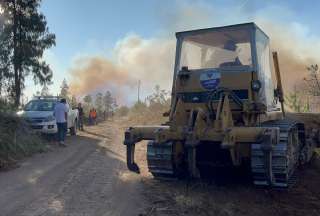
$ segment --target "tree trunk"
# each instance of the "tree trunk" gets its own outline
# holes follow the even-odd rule
[[[19,54],[18,35],[18,17],[17,12],[18,12],[16,0],[13,0],[13,9],[14,7],[13,16],[13,58],[14,78],[14,105],[16,108],[20,105],[21,89],[21,62],[19,62]]]

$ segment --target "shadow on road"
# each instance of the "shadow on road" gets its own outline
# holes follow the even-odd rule
[[[102,138],[111,139],[111,136],[109,136],[98,133],[87,130],[84,130],[84,132],[89,134],[92,135]]]
[[[115,151],[106,147],[101,147],[101,139],[93,138],[81,134],[78,136],[68,136],[66,141],[67,147],[59,147],[53,144],[50,152],[42,154],[38,154],[24,161],[19,168],[6,173],[0,173],[0,186],[1,190],[0,199],[0,203],[1,215],[112,215],[138,215],[141,211],[143,203],[142,199],[139,194],[141,194],[141,184],[137,181],[126,182],[121,180],[119,174],[126,171],[125,163],[113,155],[122,156]]]

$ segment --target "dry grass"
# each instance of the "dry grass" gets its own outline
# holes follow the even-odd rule
[[[160,110],[154,110],[146,109],[146,110],[139,112],[130,112],[128,116],[128,124],[132,124],[147,125],[158,125],[166,122],[168,119],[167,117],[163,117],[163,115],[162,114],[166,111]]]

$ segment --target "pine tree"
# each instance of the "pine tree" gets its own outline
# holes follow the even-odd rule
[[[90,95],[86,95],[83,100],[84,101],[86,106],[89,107],[93,106],[92,105],[92,96]]]
[[[294,112],[309,112],[310,110],[310,106],[308,98],[303,97],[301,92],[298,91],[296,86],[294,86],[293,92],[291,92],[287,95],[285,97],[286,100],[285,101],[286,105]],[[305,99],[307,100],[304,100]]]
[[[42,84],[49,83],[52,78],[52,72],[48,64],[42,58],[45,50],[55,45],[55,35],[50,33],[46,21],[45,16],[39,11],[41,0],[0,0],[0,6],[3,10],[5,20],[1,24],[0,29],[1,33],[0,56],[2,62],[0,66],[6,74],[4,75],[8,83],[8,88],[14,101],[15,107],[19,106],[21,94],[24,88],[24,83],[25,79],[28,75],[32,75],[34,82]]]
[[[11,68],[10,67],[10,56],[11,50],[7,48],[9,46],[8,41],[9,33],[7,33],[7,29],[4,28],[4,25],[8,20],[5,18],[8,17],[8,12],[3,10],[2,7],[3,7],[1,1],[0,4],[0,9],[1,7],[0,16],[0,95],[1,97],[6,96],[8,95],[6,91],[8,87],[8,83],[12,75],[9,72]]]
[[[9,96],[6,90],[9,89],[9,82],[12,78],[12,73],[8,73],[13,69],[11,68],[10,59],[11,49],[9,49],[9,45],[10,39],[9,41],[10,36],[10,32],[8,32],[8,28],[5,28],[5,25],[8,25],[9,20],[8,19],[9,15],[9,11],[5,10],[4,9],[4,2],[0,2],[0,9],[1,7],[0,16],[0,96]],[[8,98],[6,97],[6,102]]]
[[[50,94],[49,88],[48,88],[46,84],[43,85],[40,95],[41,93],[41,96],[49,96]]]
[[[96,94],[95,103],[96,109],[98,114],[102,114],[103,110],[103,94],[99,92],[99,93]]]
[[[112,111],[113,111],[113,106],[114,100],[112,96],[110,91],[107,91],[104,96],[103,98],[104,110],[105,111],[108,113]]]
[[[165,90],[162,90],[159,85],[156,85],[154,89],[154,93],[151,95],[147,97],[147,101],[148,100],[150,105],[155,104],[159,104],[163,105],[168,103],[168,98],[169,92]]]
[[[117,110],[118,106],[116,98],[113,98],[112,107],[112,111],[113,111]]]
[[[86,95],[83,99],[84,104],[83,105],[84,112],[88,115],[89,113],[89,111],[92,107],[92,96],[90,95]]]
[[[73,96],[72,94],[71,100],[71,104],[72,108],[78,107],[77,106],[78,104],[77,99],[74,94]]]
[[[306,82],[309,92],[310,95],[315,96],[320,96],[320,83],[319,72],[320,74],[319,68],[317,64],[313,65],[312,65],[308,67],[307,68],[307,69],[309,73],[307,78],[304,78],[304,79]]]
[[[60,89],[60,94],[58,95],[62,98],[64,98],[69,101],[70,101],[69,91],[69,87],[67,83],[66,79],[64,79],[60,87],[61,91]]]

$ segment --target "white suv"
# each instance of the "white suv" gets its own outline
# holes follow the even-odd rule
[[[55,118],[53,114],[54,108],[59,99],[58,97],[36,97],[27,103],[22,111],[17,113],[26,119],[26,120],[34,130],[45,134],[53,134],[57,133],[57,127]],[[78,110],[74,108],[74,110],[69,108],[68,115],[68,127],[70,130],[71,135],[75,135],[77,130]]]

